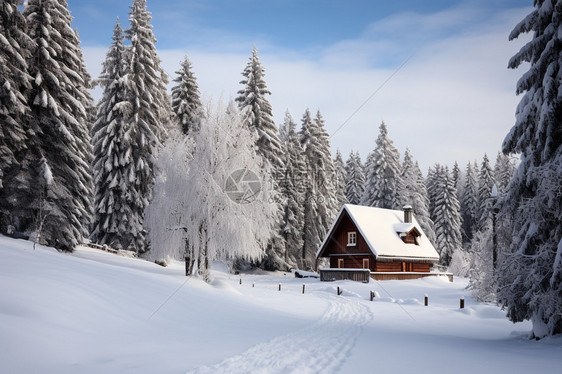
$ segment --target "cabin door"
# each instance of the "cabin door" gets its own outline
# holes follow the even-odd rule
[[[362,265],[363,269],[370,269],[369,263],[369,259],[368,258],[364,258],[362,261]]]
[[[338,260],[337,258],[337,267],[339,268],[343,268],[344,266],[344,260],[343,258],[339,258]]]

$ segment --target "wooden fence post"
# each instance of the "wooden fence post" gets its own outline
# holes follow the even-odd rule
[[[281,283],[279,283],[278,290],[279,291],[281,291]]]
[[[302,294],[306,293],[305,292],[305,284],[303,284],[302,287]]]
[[[252,286],[254,289],[255,285],[255,282],[253,282]]]
[[[242,280],[240,277],[239,284],[242,285]]]
[[[428,296],[429,295],[425,294],[424,299],[424,305],[427,306],[428,306]]]
[[[341,290],[339,286],[338,285],[337,290],[337,295],[341,295],[343,292],[343,287]]]
[[[464,297],[461,297],[460,300],[460,309],[463,309],[464,307]]]
[[[375,297],[375,295],[374,291],[370,291],[370,301],[373,301]]]

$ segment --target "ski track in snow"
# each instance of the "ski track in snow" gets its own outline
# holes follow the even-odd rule
[[[350,353],[363,327],[372,317],[371,311],[360,302],[339,297],[330,296],[330,306],[320,320],[303,330],[278,337],[268,342],[258,344],[238,355],[229,358],[215,365],[200,367],[187,372],[187,374],[228,373],[258,373],[336,373]]]

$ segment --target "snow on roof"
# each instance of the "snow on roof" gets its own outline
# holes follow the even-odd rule
[[[395,223],[393,226],[393,228],[395,232],[404,233],[408,233],[415,227],[416,227],[414,223]]]
[[[331,235],[340,216],[346,211],[354,222],[370,249],[377,258],[409,258],[439,260],[439,255],[425,234],[414,216],[412,223],[403,223],[404,213],[402,210],[394,210],[348,204],[345,204],[339,214],[318,252],[317,255],[322,251],[327,240]],[[417,239],[418,245],[414,244],[406,244],[399,236],[398,232],[408,232],[415,227],[422,235]]]

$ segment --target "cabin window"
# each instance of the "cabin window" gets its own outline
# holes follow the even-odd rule
[[[348,240],[347,245],[350,246],[355,246],[357,242],[357,236],[356,232],[348,232]]]

